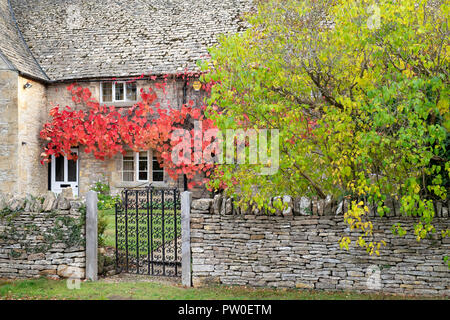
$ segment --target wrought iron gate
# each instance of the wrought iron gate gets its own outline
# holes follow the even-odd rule
[[[167,276],[181,276],[181,207],[180,194],[178,189],[148,187],[144,189],[127,189],[122,192],[122,198],[120,202],[116,203],[115,212],[116,238],[116,268],[117,272]]]

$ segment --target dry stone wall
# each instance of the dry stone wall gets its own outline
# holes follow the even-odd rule
[[[67,199],[62,192],[57,198],[53,193],[49,192],[41,197],[35,197],[28,195],[23,197],[0,194],[0,278],[37,278],[43,276],[53,279],[68,278],[77,278],[81,279],[85,277],[86,254],[85,249],[85,205],[84,201]]]
[[[375,240],[385,239],[388,245],[380,251],[380,256],[369,256],[363,249],[353,249],[349,251],[340,248],[338,243],[342,235],[357,236],[348,229],[342,216],[303,216],[290,214],[270,216],[263,214],[232,214],[233,210],[222,207],[228,202],[216,196],[216,199],[201,199],[192,201],[190,222],[191,226],[192,280],[194,286],[200,286],[212,283],[220,283],[228,285],[237,285],[336,290],[349,290],[361,292],[375,292],[423,295],[450,295],[450,270],[442,258],[450,253],[450,238],[443,239],[439,236],[417,242],[411,232],[403,237],[394,236],[391,231],[392,224],[399,222],[410,230],[414,222],[404,217],[395,217],[373,218]],[[440,229],[449,228],[449,218],[436,218],[435,225]]]

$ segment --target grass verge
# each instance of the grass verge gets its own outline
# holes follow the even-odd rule
[[[35,280],[7,281],[0,281],[0,300],[16,300],[20,299],[31,300],[123,300],[131,299],[136,300],[252,300],[369,300],[414,299],[423,299],[423,297],[397,296],[374,294],[362,294],[347,292],[328,292],[315,290],[275,289],[258,289],[243,287],[235,287],[219,286],[204,288],[185,288],[180,285],[155,282],[117,282],[113,283],[107,282],[82,282],[79,289],[68,289],[65,281],[55,281],[43,278]],[[443,299],[436,297],[432,299]]]

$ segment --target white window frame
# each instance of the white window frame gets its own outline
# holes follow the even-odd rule
[[[103,101],[103,87],[104,83],[110,83],[108,82],[101,82],[100,85],[100,102],[103,103],[114,103],[119,102],[117,103],[131,102],[135,102],[138,100],[137,83],[136,84],[136,100],[127,100],[127,82],[125,81],[113,81],[115,82],[111,82],[112,86],[112,101]],[[124,99],[122,100],[116,100],[116,84],[121,82],[124,86]]]
[[[122,170],[121,174],[122,180],[123,183],[144,182],[164,182],[164,180],[165,172],[163,168],[163,180],[161,181],[153,181],[153,154],[152,150],[148,150],[147,153],[147,180],[140,180],[139,177],[139,154],[144,152],[146,151],[137,152],[133,152],[134,160],[134,180],[132,181],[125,181],[124,179],[124,175],[123,165],[124,157],[123,154],[121,158],[122,164]]]
[[[145,180],[141,180],[139,179],[140,169],[139,167],[140,163],[140,155],[141,153],[145,153],[145,151],[137,152],[134,153],[135,173],[135,181],[140,182],[147,182],[151,181],[150,178],[150,166],[149,168],[150,162],[150,157],[151,153],[148,149],[147,154],[147,179]]]

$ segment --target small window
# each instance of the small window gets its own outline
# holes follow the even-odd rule
[[[131,83],[121,82],[103,82],[101,85],[101,96],[102,102],[133,102],[137,101],[137,86],[136,82]]]
[[[142,182],[151,181],[160,182],[164,181],[164,170],[159,163],[156,157],[154,157],[151,151],[136,152],[130,151],[123,156],[122,173],[122,178],[124,182],[132,182],[137,181]]]

